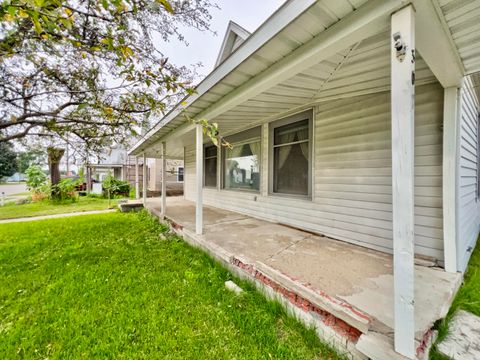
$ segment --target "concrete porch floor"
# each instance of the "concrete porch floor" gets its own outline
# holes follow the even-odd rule
[[[241,263],[251,265],[291,290],[305,294],[306,298],[359,330],[364,334],[369,333],[391,338],[393,333],[393,288],[392,259],[391,255],[306,232],[283,225],[257,219],[241,214],[208,206],[204,206],[204,235],[200,237],[206,244],[212,244],[218,251],[238,259]],[[461,282],[461,275],[448,273],[439,268],[415,265],[415,323],[416,337],[419,346],[423,345],[426,336],[436,320],[444,317]],[[169,197],[167,201],[166,217],[191,237],[198,237],[195,233],[195,204],[180,197]],[[147,208],[158,215],[161,209],[161,200],[153,198],[147,200]]]

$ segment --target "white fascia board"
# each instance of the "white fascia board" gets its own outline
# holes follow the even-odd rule
[[[294,20],[311,6],[317,2],[317,0],[296,0],[287,2],[281,7],[269,18],[229,57],[208,75],[196,88],[196,93],[185,98],[156,125],[136,144],[128,151],[129,155],[139,155],[144,149],[144,143],[161,128],[177,116],[187,107],[194,102],[220,81],[234,69]]]
[[[459,86],[465,73],[465,69],[452,38],[450,31],[443,14],[436,0],[414,0],[413,2],[416,12],[417,23],[416,40],[416,47],[418,51],[438,80],[444,88],[455,86]]]

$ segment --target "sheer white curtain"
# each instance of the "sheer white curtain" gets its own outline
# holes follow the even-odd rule
[[[257,155],[257,158],[260,154],[261,148],[261,143],[260,141],[256,141],[249,144],[252,155]]]
[[[278,149],[278,168],[282,168],[286,161],[291,151],[292,147],[290,146],[283,146]],[[291,131],[285,132],[279,136],[279,142],[280,144],[293,142],[295,138],[296,133],[295,129]]]
[[[309,136],[309,132],[308,128],[302,128],[297,131],[297,135],[298,140],[307,140]],[[302,153],[307,160],[308,160],[309,156],[308,155],[308,151],[309,145],[308,141],[306,142],[300,143],[300,145]]]

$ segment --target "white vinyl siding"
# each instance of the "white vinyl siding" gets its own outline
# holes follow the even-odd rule
[[[223,190],[204,189],[204,200],[206,204],[293,226],[371,248],[388,252],[392,252],[391,155],[390,109],[390,92],[385,92],[320,103],[316,107],[314,129],[313,200],[243,193]],[[442,187],[442,150],[443,88],[437,83],[417,87],[416,99],[415,156],[415,221],[416,253],[443,260]],[[186,149],[185,170],[185,198],[194,201],[195,161],[194,146]],[[263,167],[261,176],[267,176],[266,171]],[[264,133],[263,141],[269,139]],[[266,194],[262,188],[260,194]]]
[[[477,190],[479,180],[478,177],[478,159],[477,154],[478,146],[478,140],[477,133],[479,105],[471,78],[467,78],[461,91],[460,112],[460,137],[459,184],[458,199],[459,203],[458,224],[459,228],[458,233],[459,242],[457,250],[458,258],[458,262],[460,270],[465,270],[472,250],[475,245],[479,230],[479,204]]]

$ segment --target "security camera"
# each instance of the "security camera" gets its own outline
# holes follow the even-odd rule
[[[405,58],[407,49],[407,45],[404,42],[399,32],[398,32],[394,34],[393,35],[394,45],[393,45],[396,51],[396,55],[397,59],[402,63]]]

